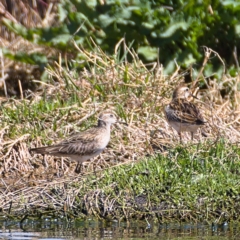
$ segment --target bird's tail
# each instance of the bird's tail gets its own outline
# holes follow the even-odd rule
[[[40,154],[48,154],[49,152],[49,147],[41,147],[37,148],[30,148],[29,151],[32,152]]]

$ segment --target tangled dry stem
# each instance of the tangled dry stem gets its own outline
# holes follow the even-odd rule
[[[77,93],[81,102],[80,106],[76,103],[72,105],[56,108],[51,114],[39,113],[39,119],[34,122],[19,122],[17,128],[21,129],[25,128],[33,129],[39,125],[43,129],[47,138],[53,142],[58,142],[64,137],[69,135],[84,123],[90,120],[92,116],[106,108],[110,108],[119,113],[128,126],[118,125],[112,131],[111,143],[103,153],[93,161],[85,163],[83,176],[75,175],[73,170],[77,164],[68,160],[49,156],[31,155],[28,148],[45,145],[45,139],[37,136],[33,138],[31,132],[11,137],[11,129],[13,125],[10,118],[6,123],[6,117],[1,116],[0,120],[3,127],[0,132],[1,153],[0,160],[0,208],[2,213],[9,216],[21,213],[32,214],[53,214],[59,211],[64,215],[67,211],[73,213],[79,209],[79,203],[76,198],[84,185],[85,177],[92,174],[94,170],[99,171],[124,164],[136,163],[146,156],[154,155],[157,151],[164,155],[171,148],[180,143],[177,134],[168,124],[164,116],[163,108],[170,100],[173,89],[183,78],[179,68],[170,76],[164,76],[163,67],[158,64],[154,63],[148,68],[143,64],[134,51],[127,49],[133,60],[130,64],[126,59],[120,63],[113,57],[108,56],[99,49],[95,53],[84,50],[75,45],[78,50],[91,67],[82,71],[80,75],[62,68],[60,63],[56,63],[54,67],[47,70],[51,80],[48,84],[42,83],[37,92],[31,92],[29,99],[18,100],[14,99],[5,99],[3,108],[14,110],[25,104],[30,108],[42,101],[55,101],[55,95],[61,96],[61,101],[67,101],[73,93]],[[208,140],[216,141],[221,137],[226,139],[231,143],[239,143],[240,134],[239,130],[240,112],[239,106],[240,94],[237,88],[239,81],[239,76],[232,78],[224,75],[222,81],[200,77],[198,81],[202,80],[205,84],[205,89],[199,89],[197,83],[193,82],[189,85],[200,100],[194,101],[201,109],[207,122],[204,130],[208,135]],[[82,201],[86,212],[101,217],[105,211],[113,211],[117,200],[105,196],[100,188],[87,193]],[[207,141],[198,134],[194,138],[194,143]],[[185,144],[190,141],[190,135],[186,133],[184,137]],[[53,130],[53,118],[57,116],[56,124],[57,128]],[[224,97],[221,93],[223,89],[230,89]],[[129,212],[123,210],[122,214],[128,217]],[[100,204],[103,210],[98,212]],[[68,187],[70,185],[78,187]]]

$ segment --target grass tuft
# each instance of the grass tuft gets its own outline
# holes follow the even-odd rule
[[[139,59],[137,55],[125,46],[118,44],[115,56],[107,56],[100,48],[95,46],[95,52],[89,52],[76,46],[82,57],[81,61],[87,61],[89,67],[82,70],[63,68],[58,63],[47,69],[50,81],[38,84],[38,91],[29,93],[22,100],[11,98],[2,100],[0,122],[1,127],[0,134],[1,143],[0,168],[1,179],[0,184],[0,209],[2,214],[10,217],[24,214],[33,216],[54,215],[62,215],[68,218],[77,217],[84,217],[89,214],[102,218],[143,218],[151,216],[162,222],[175,221],[215,221],[238,220],[239,198],[239,134],[239,92],[234,90],[239,83],[239,77],[233,78],[224,75],[223,84],[218,83],[215,79],[208,80],[203,77],[196,81],[190,83],[199,99],[194,101],[201,109],[208,122],[204,130],[208,135],[206,139],[197,134],[192,142],[188,133],[183,136],[184,143],[180,144],[176,132],[168,125],[163,112],[164,106],[170,101],[173,88],[185,77],[178,68],[172,76],[164,76],[162,66],[156,63],[146,67]],[[69,160],[50,156],[31,155],[28,148],[56,143],[73,133],[84,130],[96,123],[96,116],[104,109],[113,109],[122,121],[126,121],[128,126],[116,125],[113,130],[110,144],[102,154],[93,161],[85,163],[83,176],[78,176],[73,173],[76,163]],[[126,58],[119,59],[121,49],[126,49],[133,59],[132,63],[126,61]],[[222,95],[223,89],[229,94]],[[73,65],[77,65],[77,59]]]

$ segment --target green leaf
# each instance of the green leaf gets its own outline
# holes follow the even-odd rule
[[[45,66],[48,62],[47,58],[44,54],[38,53],[34,53],[30,54],[23,52],[14,53],[10,51],[7,49],[2,49],[4,56],[8,57],[8,58],[13,60],[16,61],[22,62],[24,63],[36,65],[40,65]]]
[[[99,17],[99,22],[103,28],[107,27],[115,21],[115,19],[106,14],[101,14]]]
[[[139,52],[137,53],[143,55],[146,60],[151,61],[156,60],[158,56],[158,49],[156,48],[151,47],[147,46],[145,47],[140,47],[137,52]]]
[[[58,7],[58,13],[60,22],[64,22],[62,21],[67,18],[68,14],[67,8],[65,8],[63,4],[59,4]]]
[[[28,29],[22,25],[18,23],[15,23],[9,20],[10,19],[3,18],[2,21],[2,23],[6,26],[12,31],[18,35],[19,35],[25,38],[31,38],[29,39],[33,40],[33,35],[30,35]]]
[[[165,38],[169,38],[170,37],[178,30],[182,30],[186,31],[188,29],[189,25],[188,23],[184,22],[180,22],[178,23],[177,23],[170,25],[166,31],[160,34],[159,33],[159,37]]]
[[[236,24],[235,26],[235,30],[236,36],[237,34],[240,38],[240,24]]]

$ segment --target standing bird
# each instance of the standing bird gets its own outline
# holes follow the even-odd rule
[[[94,127],[80,133],[75,134],[67,139],[55,145],[48,146],[30,149],[30,151],[41,154],[46,154],[61,157],[67,157],[78,162],[75,172],[77,173],[81,172],[82,164],[83,162],[88,160],[100,154],[105,148],[110,141],[110,137],[111,125],[117,122],[116,116],[112,113],[104,112],[99,115],[98,120],[98,126]]]
[[[193,136],[196,131],[198,130],[198,128],[202,126],[206,123],[198,107],[192,103],[188,101],[188,97],[192,97],[196,98],[197,97],[193,96],[188,87],[183,84],[180,84],[174,91],[172,96],[172,100],[165,108],[165,113],[168,123],[177,131],[180,138],[180,141],[182,141],[181,134],[184,131],[191,132],[191,138],[193,141]]]

